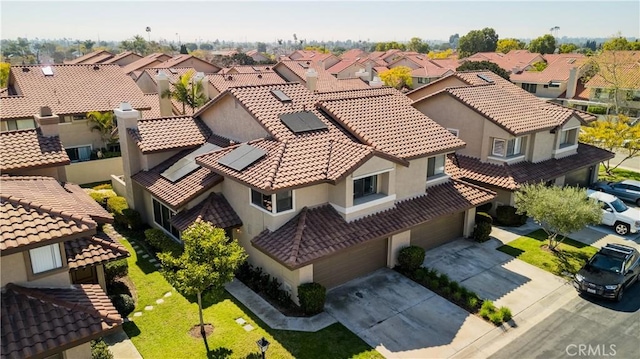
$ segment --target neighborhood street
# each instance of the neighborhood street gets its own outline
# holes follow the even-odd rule
[[[640,284],[636,283],[626,292],[623,301],[619,303],[584,297],[577,297],[490,357],[495,359],[522,358],[530,359],[537,358],[543,359],[560,358],[605,358],[640,358]]]

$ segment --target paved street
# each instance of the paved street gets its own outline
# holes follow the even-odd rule
[[[617,303],[579,296],[494,354],[489,358],[500,359],[521,358],[525,359],[578,358],[584,357],[595,358],[640,358],[640,284],[636,283],[625,293],[625,297],[621,303]]]
[[[625,160],[623,164],[622,162],[621,168],[623,168],[638,172],[640,172],[640,158],[634,158],[632,159]],[[624,154],[620,153],[616,153],[616,156],[610,161],[611,165],[614,165],[619,163],[626,157]]]

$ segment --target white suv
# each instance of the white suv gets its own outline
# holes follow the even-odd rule
[[[625,235],[629,233],[638,233],[640,230],[640,210],[628,207],[617,197],[607,193],[588,190],[587,194],[590,198],[594,198],[601,204],[603,213],[602,220],[602,224],[614,227],[615,232],[620,235]]]

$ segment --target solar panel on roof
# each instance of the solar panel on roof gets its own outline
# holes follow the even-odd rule
[[[287,114],[283,114],[279,116],[280,119],[284,125],[288,127],[291,131],[295,133],[299,133],[323,129],[327,129],[326,124],[321,121],[313,112],[306,111]]]
[[[246,144],[242,144],[237,148],[227,154],[219,159],[218,163],[225,166],[237,171],[241,171],[266,155],[265,151],[259,148]]]
[[[494,83],[494,81],[483,74],[477,74],[478,77],[485,81],[489,83]]]
[[[257,72],[260,72],[261,71],[260,68],[253,66],[255,67],[252,67],[253,70]]]
[[[200,168],[200,166],[195,163],[195,157],[213,151],[223,148],[210,143],[205,143],[205,144],[185,156],[161,173],[161,176],[174,183],[187,175]]]
[[[299,64],[301,67],[306,69],[309,68],[309,65],[305,63],[299,63]]]
[[[284,103],[292,101],[290,97],[288,97],[285,93],[280,90],[276,89],[272,90],[271,89],[271,93],[280,101]]]

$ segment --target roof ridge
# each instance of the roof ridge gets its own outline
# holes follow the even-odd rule
[[[396,96],[395,94],[391,93],[385,93],[377,94],[373,93],[371,94],[359,97],[342,98],[321,100],[318,102],[327,102],[340,101],[351,100],[366,99],[383,97],[392,96]],[[361,89],[364,90],[371,90],[369,89]]]
[[[117,251],[124,254],[129,254],[129,252],[123,247],[118,246],[118,245],[113,242],[97,236],[92,236],[89,241],[99,242],[97,243],[103,246],[107,246],[110,249]],[[113,238],[109,236],[109,238],[113,240]]]
[[[68,211],[59,210],[47,205],[42,204],[22,198],[15,196],[1,194],[0,197],[1,200],[6,201],[12,204],[30,208],[36,211],[41,211],[61,217],[64,219],[76,222],[80,221],[91,228],[97,227],[97,223],[89,216],[89,218],[79,215],[66,212]]]
[[[296,230],[293,239],[293,244],[289,258],[288,262],[292,263],[296,263],[302,239],[303,234],[306,227],[306,220],[308,211],[308,207],[305,206],[301,211],[299,216],[297,225],[296,226]]]

